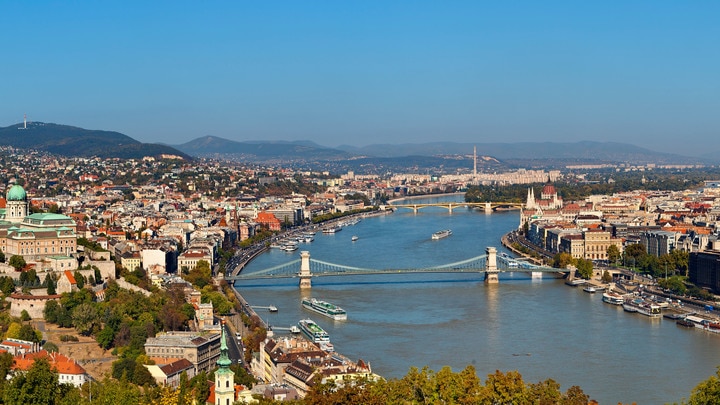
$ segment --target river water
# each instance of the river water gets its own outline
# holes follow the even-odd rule
[[[622,308],[602,303],[600,294],[590,294],[554,278],[532,279],[522,273],[501,274],[499,285],[485,285],[481,274],[399,274],[313,278],[312,291],[300,293],[297,278],[240,282],[235,286],[251,305],[279,307],[277,313],[257,311],[270,325],[288,327],[305,318],[312,318],[328,332],[337,351],[355,360],[362,359],[371,364],[374,372],[389,378],[401,378],[413,366],[420,368],[426,365],[437,372],[446,364],[457,372],[472,363],[481,379],[495,371],[518,370],[528,384],[551,378],[560,383],[563,391],[575,384],[602,404],[632,403],[657,404],[681,401],[696,384],[714,374],[720,362],[720,335],[679,327],[672,321],[625,313]],[[312,258],[343,265],[367,268],[420,268],[445,264],[485,254],[485,247],[494,246],[501,252],[500,237],[518,226],[519,212],[485,214],[465,209],[456,209],[452,214],[441,208],[424,208],[416,214],[402,209],[390,215],[368,218],[333,235],[318,233],[311,244],[301,244],[298,251],[290,253],[274,249],[256,258],[242,273],[249,273],[298,259],[300,250],[308,250]],[[337,304],[348,312],[348,321],[339,322],[305,310],[299,304],[305,294]],[[450,228],[454,234],[441,240],[430,240],[431,233]]]

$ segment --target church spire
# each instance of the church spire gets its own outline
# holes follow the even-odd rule
[[[217,364],[221,370],[225,369],[229,369],[229,367],[232,363],[228,356],[228,346],[227,348],[225,329],[226,329],[224,321],[221,326],[222,333],[221,335],[221,339],[220,356],[217,362]]]

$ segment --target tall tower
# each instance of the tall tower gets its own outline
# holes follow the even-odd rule
[[[221,341],[220,356],[217,362],[219,368],[215,373],[215,393],[216,403],[213,405],[232,405],[235,401],[234,376],[234,372],[230,369],[231,361],[228,356],[228,348],[226,342],[226,336],[225,332],[226,326],[223,320],[221,327]]]
[[[474,167],[473,174],[475,178],[477,175],[477,161],[476,146],[474,146]]]

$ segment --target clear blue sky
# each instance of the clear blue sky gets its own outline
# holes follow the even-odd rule
[[[0,3],[0,127],[20,123],[25,112],[31,120],[118,131],[141,141],[179,144],[207,134],[237,140],[311,140],[326,146],[435,141],[484,142],[605,140],[632,143],[660,151],[694,154],[720,150],[720,1],[367,1],[51,1],[8,1]]]

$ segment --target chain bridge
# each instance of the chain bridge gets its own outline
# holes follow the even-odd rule
[[[503,272],[562,273],[562,269],[541,266],[505,256],[497,256],[496,247],[487,247],[485,255],[479,256],[456,262],[424,268],[400,268],[374,269],[341,265],[310,258],[310,253],[306,251],[301,252],[301,258],[287,263],[251,273],[225,277],[227,281],[232,283],[244,280],[250,280],[284,278],[299,278],[300,288],[310,288],[312,277],[355,275],[391,274],[414,273],[463,273],[472,272],[485,273],[485,282],[491,284],[498,283],[498,273]]]
[[[487,213],[491,213],[496,209],[500,208],[517,209],[522,209],[523,207],[522,203],[512,202],[438,202],[436,203],[391,203],[386,207],[397,208],[403,208],[412,209],[414,213],[417,213],[420,209],[430,207],[439,207],[446,208],[451,214],[454,208],[463,207],[475,207],[483,209]]]

